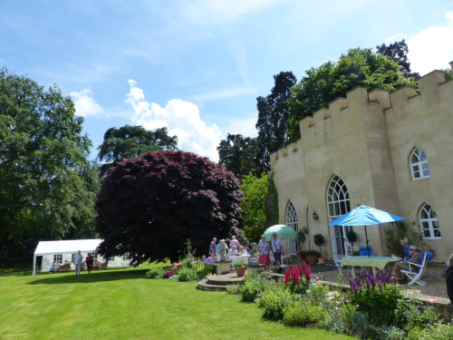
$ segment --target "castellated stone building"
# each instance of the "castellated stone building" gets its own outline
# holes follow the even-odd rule
[[[322,233],[328,242],[322,248],[322,256],[328,259],[340,258],[351,253],[345,238],[346,227],[328,226],[329,222],[362,204],[386,211],[404,217],[423,233],[425,240],[436,252],[435,261],[445,261],[453,251],[453,81],[446,81],[444,71],[433,71],[418,80],[419,90],[416,95],[412,87],[403,87],[394,92],[377,89],[368,92],[366,87],[358,87],[347,93],[347,98],[338,98],[325,108],[300,121],[301,139],[270,155],[271,168],[278,193],[280,223],[296,228],[310,227],[312,235]],[[376,255],[388,255],[384,230],[394,224],[367,227],[368,237]],[[353,227],[360,240],[354,247],[365,246],[364,227]],[[288,246],[294,254],[298,245],[290,240]],[[311,237],[312,249],[319,250],[314,244]],[[308,240],[303,249],[308,249]]]

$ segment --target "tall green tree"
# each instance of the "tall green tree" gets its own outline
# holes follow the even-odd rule
[[[260,152],[257,139],[243,136],[239,134],[227,134],[226,140],[222,140],[220,144],[217,148],[219,153],[219,164],[223,165],[230,171],[234,173],[237,177],[241,179],[249,173],[256,175],[260,174],[264,171],[264,167],[259,158]]]
[[[408,58],[409,47],[408,46],[404,39],[400,41],[398,41],[388,45],[384,44],[376,46],[377,52],[386,56],[391,57],[394,61],[398,63],[400,69],[406,77],[406,78],[410,77],[414,77],[416,79],[420,78],[419,73],[411,71],[410,62]]]
[[[293,142],[300,138],[299,120],[311,115],[316,111],[323,107],[327,107],[329,103],[339,97],[346,97],[346,93],[357,86],[366,86],[371,90],[375,88],[379,88],[393,91],[404,86],[416,86],[415,79],[411,77],[406,78],[404,74],[400,69],[399,64],[391,58],[380,53],[373,53],[371,49],[362,49],[358,48],[349,50],[347,54],[341,56],[338,63],[328,62],[317,68],[311,68],[296,86],[291,89],[291,96],[288,100],[288,104],[290,108],[289,119],[289,127],[288,134]]]
[[[258,132],[257,138],[260,150],[259,159],[264,165],[266,171],[270,169],[270,161],[269,157],[270,153],[274,152],[290,143],[290,139],[287,133],[289,126],[288,120],[289,118],[289,107],[287,102],[291,95],[290,89],[296,84],[297,80],[292,72],[281,72],[274,76],[274,86],[268,96],[264,97],[257,97],[258,119],[256,125]]]
[[[75,228],[74,219],[85,207],[87,194],[84,179],[80,176],[79,169],[88,166],[87,159],[91,142],[86,135],[82,135],[83,118],[75,116],[75,108],[71,98],[63,96],[57,86],[46,89],[27,77],[15,75],[4,68],[0,70],[0,242],[0,246],[39,235],[57,238]]]
[[[120,128],[111,128],[106,131],[103,142],[98,148],[99,151],[97,159],[105,163],[100,166],[100,175],[104,176],[111,167],[115,166],[117,162],[125,158],[132,158],[141,157],[146,151],[169,150],[177,150],[177,136],[169,136],[167,128],[165,127],[150,131],[145,129],[141,126],[131,126],[127,125]]]
[[[266,198],[268,194],[268,180],[266,174],[262,174],[262,177],[257,177],[251,174],[250,174],[243,177],[241,189],[244,194],[244,199],[240,206],[243,211],[242,215],[244,227],[244,235],[252,242],[258,242],[261,236],[266,229],[267,208],[266,207]]]

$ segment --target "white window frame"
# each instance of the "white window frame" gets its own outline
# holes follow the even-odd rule
[[[443,238],[440,236],[434,236],[434,231],[433,222],[437,222],[438,228],[436,228],[439,232],[441,236],[439,220],[436,213],[430,204],[424,203],[421,208],[419,214],[420,226],[422,235],[424,240],[439,240]],[[425,236],[425,230],[429,230],[430,236],[428,237]],[[425,229],[423,223],[428,223],[428,229]],[[424,212],[427,216],[430,216],[427,218],[422,216]]]
[[[411,153],[410,158],[410,164],[412,179],[413,181],[420,180],[430,178],[430,173],[429,166],[426,154],[421,149],[417,148]],[[413,162],[412,158],[415,156],[416,157],[418,161],[417,162]],[[418,178],[414,177],[416,172],[418,172],[419,176]],[[428,174],[424,174],[427,170]]]
[[[63,254],[54,254],[53,257],[53,262],[51,263],[56,262],[60,264],[63,263]]]
[[[329,223],[341,216],[351,211],[349,195],[348,190],[343,180],[339,176],[335,175],[331,180],[327,189],[327,206],[329,221]],[[348,231],[354,229],[350,226],[330,226],[332,250],[334,259],[339,259],[345,256],[352,255],[352,249],[347,241],[346,234]],[[343,242],[344,254],[340,254],[340,252],[337,248],[337,239],[341,238]],[[334,212],[335,213],[331,214],[331,207]],[[332,193],[330,193],[330,189],[332,189]],[[336,211],[338,207],[340,211]]]
[[[297,234],[299,230],[298,227],[298,223],[297,214],[295,209],[290,200],[289,202],[286,211],[286,225],[295,230],[296,234]],[[293,255],[295,255],[297,250],[298,252],[299,250],[299,245],[297,239],[295,240],[289,240],[289,245]]]

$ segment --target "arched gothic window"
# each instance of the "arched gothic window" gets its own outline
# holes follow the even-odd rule
[[[292,203],[290,202],[289,202],[287,207],[286,214],[286,225],[287,225],[292,228],[296,231],[296,234],[298,231],[298,224],[297,215],[294,207]],[[289,243],[290,246],[293,254],[295,254],[295,252],[299,250],[299,245],[297,241],[295,240],[290,240]]]
[[[411,155],[410,160],[410,164],[412,176],[413,181],[414,180],[418,180],[431,177],[430,176],[430,174],[429,167],[426,155],[422,150],[417,148],[418,149],[415,149]]]
[[[424,239],[441,239],[441,236],[439,222],[437,214],[434,210],[430,205],[425,203],[420,210],[420,217],[419,215],[420,220],[421,230],[423,234]]]
[[[330,222],[350,211],[350,205],[349,194],[346,186],[339,176],[334,176],[329,184],[327,192],[327,200],[329,219]],[[348,246],[346,236],[346,232],[353,229],[352,227],[338,226],[331,226],[332,248],[334,254],[334,258],[340,258],[350,253],[351,251]]]

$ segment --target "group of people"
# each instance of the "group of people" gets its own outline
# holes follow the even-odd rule
[[[409,242],[407,238],[400,239],[400,243],[403,248],[405,255],[403,261],[395,262],[394,272],[395,270],[397,280],[401,283],[407,281],[407,276],[402,277],[401,269],[409,270],[410,268],[408,262],[418,264],[420,264],[423,258],[423,253],[422,249],[414,245],[409,244]],[[447,293],[452,306],[453,304],[453,253],[449,258],[447,262],[446,279],[446,283]]]
[[[94,259],[90,253],[88,253],[84,261],[81,251],[78,251],[77,254],[73,255],[72,260],[73,265],[74,263],[76,277],[80,275],[80,271],[86,266],[87,271],[90,276],[91,274],[93,266],[93,265],[98,266],[102,265],[101,264],[101,263]],[[65,265],[70,263],[66,259],[64,263],[65,264],[61,264],[56,261],[53,262],[49,270],[49,273],[55,273],[59,270],[60,266]]]
[[[265,266],[264,270],[269,271],[271,262],[270,255],[273,255],[275,262],[276,260],[278,272],[282,272],[281,263],[281,257],[284,252],[284,247],[282,241],[278,239],[277,234],[272,234],[273,239],[271,243],[267,242],[263,234],[258,244],[259,258],[259,263]],[[209,251],[210,254],[215,254],[216,259],[220,261],[220,252],[223,243],[228,250],[227,259],[228,261],[231,256],[239,256],[250,255],[251,249],[248,242],[245,246],[241,246],[235,235],[233,236],[229,244],[229,248],[224,238],[217,243],[217,238],[215,238],[210,242]]]

